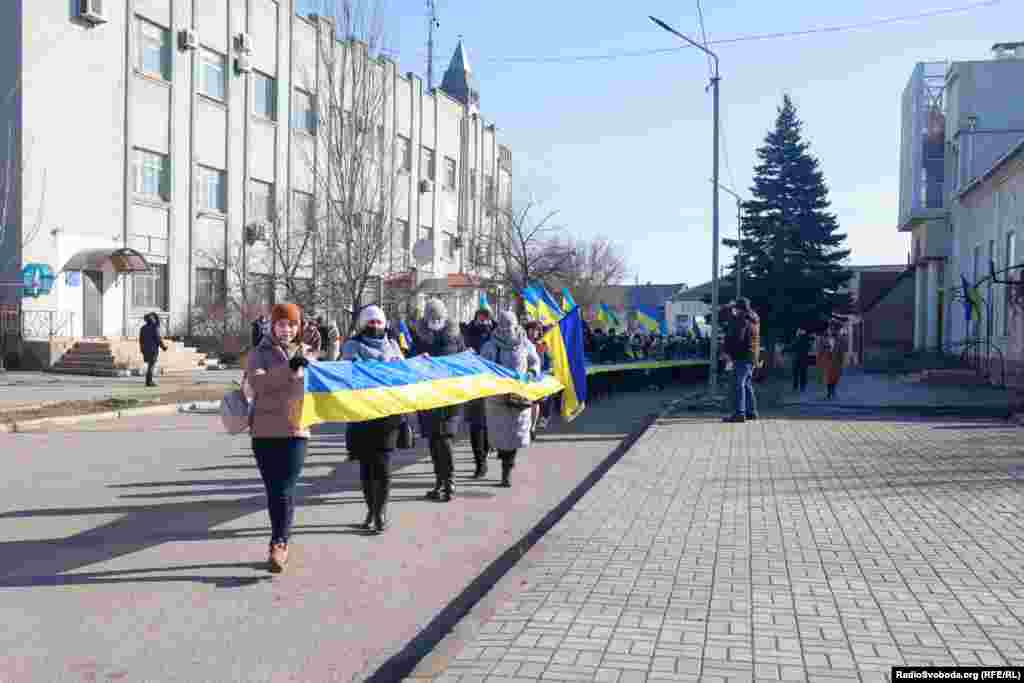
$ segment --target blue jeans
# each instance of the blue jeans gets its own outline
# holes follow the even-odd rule
[[[753,416],[757,414],[756,399],[753,388],[753,363],[749,361],[734,362],[735,383],[734,381],[735,415]]]
[[[294,437],[292,438],[252,438],[252,445],[255,457],[267,494],[268,511],[271,522],[271,543],[288,543],[289,537],[294,518],[294,491],[301,472],[307,451],[307,438]]]

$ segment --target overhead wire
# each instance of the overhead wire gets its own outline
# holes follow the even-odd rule
[[[985,0],[960,6],[856,23],[782,32],[743,35],[709,41],[706,45],[725,45],[748,42],[866,29],[889,24],[973,11],[998,5],[1003,0]],[[552,56],[486,57],[479,59],[480,62],[493,63],[569,63],[593,61],[608,61],[622,58],[651,56],[676,53],[693,48],[687,45],[673,47],[632,51],[619,51],[602,54],[567,56],[562,55]]]

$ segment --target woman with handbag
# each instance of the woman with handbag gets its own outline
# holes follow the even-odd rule
[[[396,415],[366,421],[350,423],[347,430],[348,448],[359,460],[362,489],[368,510],[362,528],[380,534],[390,526],[386,511],[390,492],[390,458],[397,445],[399,434],[405,420],[405,415]],[[345,343],[342,349],[342,360],[355,362],[378,361],[387,362],[403,360],[403,356],[398,344],[386,336],[386,317],[382,309],[375,305],[370,305],[360,311],[357,324],[358,333]]]
[[[532,401],[511,394],[487,398],[485,406],[488,434],[492,444],[497,450],[502,463],[501,487],[510,487],[510,472],[514,468],[516,451],[531,444]],[[540,375],[540,360],[535,347],[518,321],[514,313],[506,311],[499,315],[497,326],[491,338],[481,349],[481,357],[522,374],[527,374],[536,377]]]
[[[283,571],[288,561],[288,542],[294,516],[294,492],[306,455],[309,430],[301,426],[302,405],[305,392],[304,369],[319,351],[302,343],[302,311],[296,304],[276,304],[272,310],[270,333],[263,336],[258,347],[248,355],[245,379],[247,393],[252,399],[251,431],[253,452],[266,490],[271,529],[269,568],[274,574]]]

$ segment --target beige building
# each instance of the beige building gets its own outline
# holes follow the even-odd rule
[[[195,311],[216,308],[235,271],[233,245],[275,213],[290,225],[323,200],[308,167],[317,134],[316,81],[325,40],[354,56],[362,54],[358,43],[337,41],[331,19],[296,15],[294,0],[91,0],[4,0],[0,5],[0,94],[0,118],[16,130],[16,174],[10,194],[9,238],[0,247],[0,259],[9,281],[25,263],[47,264],[59,275],[50,294],[21,301],[24,310],[48,313],[64,337],[134,336],[146,311],[159,311],[173,334],[189,335]],[[397,168],[392,245],[374,270],[382,283],[412,281],[420,299],[432,293],[444,297],[457,315],[467,317],[495,262],[494,237],[501,219],[494,207],[507,203],[511,187],[511,152],[499,142],[499,132],[479,112],[479,91],[461,42],[440,88],[428,93],[423,79],[383,57],[377,59],[386,91],[381,149],[393,146]],[[270,268],[266,245],[255,241],[245,253],[245,271],[255,278]],[[271,287],[261,295],[266,304],[282,295]],[[9,305],[14,290],[9,287],[0,293]]]

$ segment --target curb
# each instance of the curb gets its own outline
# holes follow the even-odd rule
[[[917,404],[895,405],[826,404],[804,404],[794,403],[783,405],[783,409],[790,409],[814,411],[820,410],[824,411],[837,410],[860,413],[874,413],[886,415],[915,415],[925,417],[990,417],[1007,419],[1010,414],[1009,405],[941,405]]]
[[[456,596],[408,643],[398,652],[382,661],[373,662],[359,674],[368,683],[387,683],[404,680],[426,683],[434,679],[435,673],[431,656],[451,638],[457,643],[465,641],[465,632],[477,628],[472,612],[488,595],[493,588],[512,571],[523,556],[547,534],[596,484],[614,465],[618,463],[649,430],[655,424],[665,415],[665,407],[642,417],[639,425],[623,437],[617,446],[558,503],[519,539],[512,544],[493,561],[460,593]],[[447,660],[446,654],[438,652],[438,656]]]
[[[9,424],[0,424],[0,433],[24,433],[44,431],[46,427],[59,426],[65,426],[110,421],[123,418],[143,416],[168,415],[220,409],[220,401],[197,402],[180,403],[86,414],[82,415],[53,417],[22,421]]]

